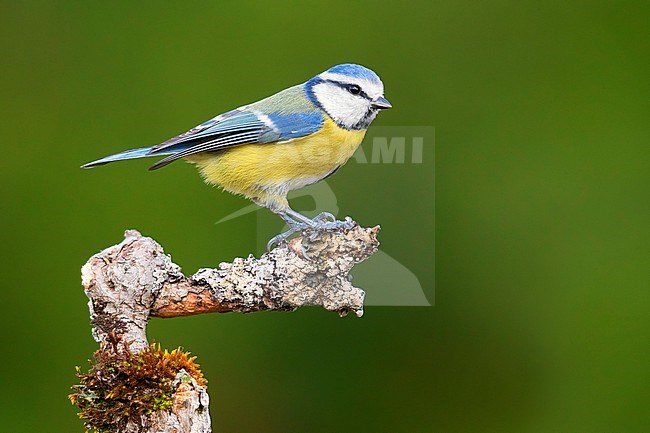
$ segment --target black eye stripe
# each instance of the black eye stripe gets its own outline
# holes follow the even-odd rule
[[[350,83],[346,83],[329,79],[331,80],[323,80],[325,81],[336,85],[346,90],[348,90]],[[368,100],[372,101],[372,98],[371,98],[360,88],[361,89],[359,93],[354,96],[360,96]]]

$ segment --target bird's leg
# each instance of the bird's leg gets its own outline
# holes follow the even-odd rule
[[[291,217],[288,213],[284,212],[279,212],[278,214],[285,222],[290,228],[301,226],[301,222]]]
[[[284,241],[293,234],[306,228],[309,226],[305,221],[292,218],[286,210],[281,212],[278,212],[278,214],[285,222],[289,228],[288,230],[275,236],[268,241],[267,246],[267,251],[269,251],[276,245]],[[296,212],[295,213],[308,221],[312,221]]]
[[[308,227],[316,227],[317,223],[317,222],[297,212],[290,208],[288,208],[284,211],[286,215],[298,222],[302,223]]]

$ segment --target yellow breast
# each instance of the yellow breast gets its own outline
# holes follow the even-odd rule
[[[258,201],[264,201],[266,196],[277,196],[286,197],[287,192],[310,184],[320,180],[345,163],[354,153],[363,139],[366,131],[349,131],[341,128],[328,118],[320,131],[308,136],[283,142],[263,144],[248,144],[217,152],[192,155],[188,159],[197,165],[206,182],[218,185],[235,194],[240,194]]]

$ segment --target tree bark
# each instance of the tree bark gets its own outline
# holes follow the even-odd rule
[[[321,306],[342,316],[351,311],[360,318],[363,314],[364,291],[351,285],[349,273],[353,266],[371,256],[378,248],[377,234],[380,227],[362,228],[348,218],[343,225],[331,230],[305,230],[301,236],[281,245],[259,257],[236,258],[232,263],[221,263],[218,269],[201,269],[192,276],[186,277],[158,243],[134,230],[125,231],[125,240],[91,257],[82,269],[82,283],[88,297],[93,338],[104,347],[112,347],[116,350],[129,350],[136,353],[148,347],[146,328],[149,317],[166,318],[214,312],[250,312],[268,310],[290,311],[305,305]],[[202,433],[211,432],[207,391],[182,369],[174,382],[173,404],[170,410],[153,412],[145,423],[128,422],[125,432],[147,432]],[[126,344],[120,345],[113,344],[116,337]]]

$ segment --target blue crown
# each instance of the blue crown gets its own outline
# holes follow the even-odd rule
[[[367,80],[379,83],[381,81],[377,74],[371,70],[363,66],[355,64],[341,64],[333,67],[327,70],[326,72],[336,73],[353,77],[367,79]]]

